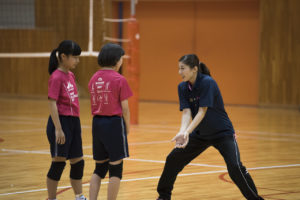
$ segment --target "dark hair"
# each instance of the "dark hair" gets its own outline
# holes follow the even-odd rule
[[[198,72],[211,76],[210,72],[208,68],[204,63],[200,62],[197,56],[198,55],[192,54],[188,54],[183,56],[179,59],[179,62],[181,62],[189,66],[191,69],[195,67],[196,65],[198,69]]]
[[[59,64],[58,59],[61,60],[61,54],[63,53],[67,56],[71,55],[75,56],[79,56],[81,53],[81,49],[79,45],[75,42],[71,40],[64,40],[59,44],[58,48],[54,49],[51,53],[49,61],[49,64],[48,71],[50,75],[56,70]],[[57,58],[56,54],[58,51],[58,58]]]
[[[102,67],[111,67],[115,66],[120,59],[125,53],[123,49],[120,45],[111,43],[106,43],[101,49],[98,56],[98,64]]]

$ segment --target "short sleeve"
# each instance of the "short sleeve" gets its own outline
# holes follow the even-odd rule
[[[214,99],[216,90],[216,82],[212,79],[208,79],[204,81],[200,89],[199,93],[199,107],[213,107],[214,103]]]
[[[188,98],[186,94],[186,90],[184,90],[184,88],[182,84],[179,84],[178,87],[178,92],[180,107],[180,111],[181,111],[186,108],[189,108]]]
[[[127,99],[133,95],[133,94],[126,79],[124,78],[122,78],[120,82],[120,101],[122,101]]]
[[[55,99],[53,100],[58,100],[61,88],[62,82],[59,78],[54,78],[56,77],[51,76],[48,83],[48,98]]]

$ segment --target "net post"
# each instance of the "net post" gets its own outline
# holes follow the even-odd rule
[[[133,96],[129,99],[129,103],[131,115],[131,124],[138,124],[139,108],[139,77],[140,73],[139,56],[139,41],[140,37],[139,32],[139,25],[133,14],[132,16],[131,16],[133,20],[128,21],[128,34],[130,42],[128,43],[128,47],[127,51],[129,56],[128,62],[126,67],[127,69],[127,79],[130,86],[133,92]]]

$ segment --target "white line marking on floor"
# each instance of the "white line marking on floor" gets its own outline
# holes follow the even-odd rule
[[[300,166],[300,164],[291,164],[289,165],[270,166],[263,167],[249,168],[247,169],[250,170],[259,170],[266,169],[279,168],[298,167]],[[177,175],[180,177],[185,176],[204,175],[208,174],[223,173],[228,171],[226,170],[219,170],[215,171],[211,171],[201,172],[182,174]],[[42,189],[38,189],[21,191],[14,192],[8,193],[4,193],[0,194],[0,196],[4,196],[11,195],[28,193],[44,191],[48,190],[45,188]],[[121,182],[129,182],[145,180],[158,179],[161,177],[159,176],[154,176],[152,177],[145,177],[141,178],[127,179],[121,180]],[[61,186],[57,188],[60,189],[72,188],[70,187],[72,186]],[[88,183],[81,185],[84,187],[89,186],[89,183]],[[100,184],[106,184],[109,182],[103,182]]]

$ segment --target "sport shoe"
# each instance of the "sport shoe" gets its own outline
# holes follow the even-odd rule
[[[83,195],[78,196],[80,197],[75,197],[75,200],[87,200],[87,198]]]

